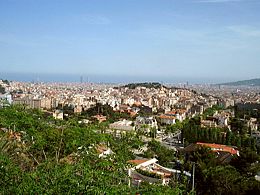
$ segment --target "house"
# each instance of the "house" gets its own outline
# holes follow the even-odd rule
[[[235,149],[232,147],[224,145],[212,143],[205,143],[197,142],[196,144],[201,146],[208,147],[214,152],[225,152],[239,156],[239,151]]]
[[[249,118],[251,119],[247,122],[247,126],[251,128],[252,131],[257,131],[258,129],[258,123],[257,118]]]
[[[201,127],[211,127],[209,128],[213,127],[217,127],[217,123],[213,120],[201,120]]]
[[[226,108],[230,106],[234,106],[234,100],[230,99],[221,99],[219,100],[218,101],[218,105],[223,107]]]
[[[99,145],[98,145],[96,149],[99,156],[99,158],[105,158],[110,155],[114,154],[114,152],[108,147],[103,144]]]
[[[8,104],[12,104],[12,100],[13,102],[12,97],[10,94],[2,94],[4,95],[0,95],[0,107],[7,106]]]
[[[171,116],[164,114],[163,114],[159,116],[161,123],[164,124],[171,125],[176,123],[176,117],[175,116]]]
[[[229,122],[229,120],[232,115],[229,111],[222,111],[222,112],[215,114],[214,115],[214,116],[217,120],[218,126],[223,127],[227,127]]]
[[[170,111],[165,114],[165,115],[170,116],[175,116],[177,120],[178,120],[182,122],[184,119],[185,121],[186,115],[186,110],[184,109],[177,109]]]
[[[203,114],[203,112],[205,109],[204,105],[202,104],[195,104],[197,105],[192,105],[190,109],[189,107],[189,112],[190,116],[194,116],[199,114]]]
[[[82,106],[78,105],[77,104],[74,108],[74,113],[81,113],[83,109]]]
[[[160,183],[163,185],[167,185],[171,179],[173,175],[181,174],[181,171],[164,167],[158,164],[158,160],[155,158],[152,159],[140,159],[130,160],[127,162],[133,166],[128,169],[128,174],[132,181],[128,183],[130,184],[138,184],[138,186],[140,182],[145,181],[151,183]],[[183,174],[191,178],[191,174],[185,171],[184,170]]]
[[[14,98],[12,103],[15,105],[19,104],[20,105],[24,105],[30,107],[28,108],[39,109],[41,108],[41,100],[39,99],[35,99],[31,97],[27,96],[26,97],[20,98]]]
[[[182,109],[177,109],[170,111],[165,113],[165,114],[160,115],[160,119],[162,124],[167,124],[171,125],[176,123],[176,120],[182,121],[185,120],[186,116],[186,110]]]
[[[123,119],[125,120],[115,122],[109,125],[109,128],[114,130],[129,131],[134,131],[135,129],[136,128],[132,125],[133,123],[133,122],[129,120],[127,120]]]
[[[54,114],[53,112],[53,116],[56,120],[57,119],[63,120],[64,115],[62,110],[55,110]]]
[[[150,132],[150,129],[153,128],[158,129],[158,127],[156,119],[153,117],[144,117],[138,116],[136,119],[135,124],[137,129],[144,127],[142,126],[147,126],[146,129],[147,132]]]
[[[219,162],[224,163],[229,163],[233,157],[234,156],[239,156],[239,151],[233,147],[225,145],[218,144],[212,143],[206,143],[199,142],[188,145],[184,150],[187,154],[188,153],[198,150],[201,146],[202,147],[210,148],[211,151],[216,154],[216,158]]]
[[[106,116],[100,115],[94,115],[96,116],[92,116],[92,118],[97,120],[99,123],[103,122],[107,120]]]

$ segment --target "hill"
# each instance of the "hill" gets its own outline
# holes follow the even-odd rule
[[[148,82],[144,83],[131,83],[124,86],[122,87],[128,87],[130,89],[134,89],[138,87],[154,88],[157,89],[162,87],[166,88],[165,86],[157,82]]]
[[[260,78],[256,78],[258,79],[254,79],[239,81],[233,82],[223,83],[219,85],[222,85],[237,86],[247,85],[248,86],[260,86]]]

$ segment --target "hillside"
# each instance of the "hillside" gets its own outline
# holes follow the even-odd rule
[[[131,83],[124,86],[122,87],[127,87],[131,89],[134,89],[138,87],[154,88],[157,89],[162,87],[166,88],[165,86],[157,82],[148,82],[144,83]]]
[[[154,185],[152,186],[143,184],[136,188],[134,184],[129,187],[129,179],[127,170],[130,165],[128,161],[135,158],[132,150],[143,145],[142,141],[135,135],[127,135],[127,137],[116,137],[115,135],[98,132],[103,124],[97,124],[93,123],[87,125],[79,124],[76,118],[71,118],[67,121],[60,120],[56,120],[51,117],[45,117],[43,112],[39,110],[33,110],[18,106],[12,106],[0,109],[0,194],[101,194],[139,194],[140,191],[144,194],[179,194],[183,191],[175,185],[171,187],[169,186]],[[158,156],[167,155],[164,159],[169,161],[173,161],[173,157],[169,158],[173,151],[157,146],[153,148],[159,148],[158,152],[154,153]],[[114,152],[107,157],[100,157],[99,155],[108,148]],[[159,162],[164,162],[162,157]]]
[[[260,86],[260,78],[256,78],[258,79],[254,79],[239,81],[233,82],[223,83],[219,85],[222,85],[237,86],[247,85],[248,86]]]

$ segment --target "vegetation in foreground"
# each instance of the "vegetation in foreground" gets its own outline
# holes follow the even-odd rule
[[[40,111],[17,106],[11,106],[0,110],[0,194],[28,194],[32,193],[45,194],[133,194],[137,193],[148,194],[186,194],[191,193],[191,183],[183,177],[172,181],[169,186],[153,185],[143,183],[139,186],[128,186],[127,161],[136,158],[131,150],[139,148],[144,144],[139,135],[129,134],[123,135],[119,138],[110,134],[100,133],[104,123],[83,124],[78,122],[77,116],[71,117],[64,121],[56,120]],[[155,140],[148,142],[148,150],[142,156],[148,158],[156,157],[161,165],[171,168],[192,172],[192,167],[195,162],[195,194],[260,194],[260,183],[254,177],[260,169],[259,163],[259,145],[249,135],[245,125],[234,119],[231,123],[232,131],[219,128],[201,128],[199,118],[194,118],[165,128],[169,133],[181,129],[186,146],[197,141],[230,145],[237,147],[240,152],[240,156],[233,158],[230,164],[221,164],[217,162],[212,152],[205,148],[199,149],[188,156],[183,153],[177,153],[168,149]],[[99,144],[108,145],[115,154],[105,158],[99,158],[96,148]]]
[[[0,194],[86,194],[134,194],[139,191],[145,194],[182,194],[182,191],[176,185],[173,187],[167,186],[143,184],[138,188],[134,186],[128,187],[127,161],[134,158],[131,149],[138,147],[136,144],[141,142],[135,135],[127,135],[120,138],[116,138],[111,135],[96,133],[100,125],[89,125],[85,126],[72,119],[65,121],[58,121],[46,116],[40,110],[32,110],[17,106],[11,107],[0,109],[0,125],[1,129],[0,134]],[[100,144],[110,145],[109,146],[115,154],[107,158],[99,158],[95,147]]]

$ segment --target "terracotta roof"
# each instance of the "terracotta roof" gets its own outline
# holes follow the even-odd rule
[[[212,150],[218,152],[216,151],[220,151],[227,152],[233,154],[238,154],[238,150],[237,150],[232,147],[224,145],[218,144],[204,143],[198,142],[195,144],[211,148]]]
[[[165,119],[175,119],[175,117],[173,116],[161,115],[160,118]]]
[[[138,165],[143,163],[149,160],[150,159],[138,159],[134,160],[129,160],[128,163],[130,163]]]
[[[132,105],[140,106],[143,104],[140,102],[134,102],[134,104]]]
[[[166,114],[173,115],[177,114],[177,111],[169,111],[171,112],[167,112]]]
[[[170,114],[174,115],[180,113],[178,114],[182,114],[186,112],[186,110],[182,109],[175,109],[177,110],[173,110],[171,111],[166,113],[166,114]]]
[[[96,149],[99,154],[100,154],[108,150],[108,148],[106,146],[102,145],[98,145],[97,149]]]

